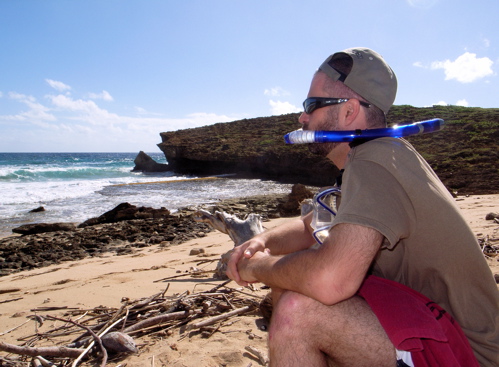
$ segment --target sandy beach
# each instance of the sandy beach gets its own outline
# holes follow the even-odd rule
[[[166,297],[186,291],[195,292],[211,289],[223,282],[212,278],[209,273],[203,278],[189,276],[189,269],[211,270],[215,268],[216,260],[234,245],[227,235],[213,231],[205,237],[192,240],[179,245],[164,248],[153,246],[137,250],[132,254],[120,256],[105,255],[100,257],[68,262],[43,268],[11,274],[0,278],[0,341],[18,345],[23,343],[19,338],[49,330],[61,326],[61,322],[46,320],[41,326],[37,326],[35,321],[27,321],[29,315],[51,315],[65,318],[65,310],[61,307],[91,309],[101,305],[110,308],[120,308],[123,296],[135,300],[149,297],[159,292],[164,292]],[[265,323],[257,311],[228,319],[209,337],[176,329],[171,335],[147,336],[136,340],[140,352],[108,362],[107,366],[153,366],[260,366],[263,362],[244,348],[251,347],[266,352],[266,340]],[[476,235],[481,238],[488,236],[492,244],[499,245],[499,224],[484,217],[489,213],[499,211],[499,194],[458,197],[456,201]],[[486,259],[494,275],[499,273],[499,263],[497,258]],[[280,218],[265,222],[264,228],[272,228],[288,220]],[[256,290],[240,289],[262,297],[267,293],[258,283]],[[37,342],[37,346],[54,345],[52,341],[45,340]],[[192,249],[204,249],[204,253],[193,255]],[[238,289],[237,283],[232,282],[226,285]],[[95,366],[89,362],[82,362],[81,366]],[[48,311],[34,310],[45,306]],[[0,352],[0,357],[13,356]]]

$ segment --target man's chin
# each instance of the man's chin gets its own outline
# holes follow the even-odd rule
[[[336,143],[310,143],[309,145],[308,143],[308,148],[311,153],[315,155],[320,155],[318,156],[326,157],[331,151],[334,147]]]

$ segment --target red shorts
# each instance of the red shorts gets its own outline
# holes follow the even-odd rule
[[[448,366],[479,367],[478,363],[469,342],[457,322],[444,310],[438,305],[423,295],[399,283],[374,276],[368,276],[359,290],[358,295],[365,299],[379,320],[396,349],[410,351],[415,367],[433,366],[444,367]]]

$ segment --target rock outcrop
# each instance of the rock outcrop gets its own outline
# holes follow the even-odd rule
[[[12,228],[12,232],[23,235],[35,234],[52,232],[63,231],[74,231],[76,228],[75,224],[71,223],[35,223],[33,224],[26,224],[13,229]]]
[[[170,210],[164,208],[156,209],[148,207],[140,207],[127,203],[121,203],[116,207],[98,217],[91,218],[80,224],[79,227],[81,228],[92,225],[107,223],[114,223],[128,220],[141,219],[156,219],[169,216],[170,214]]]
[[[134,161],[135,167],[131,171],[154,172],[163,172],[171,170],[168,164],[158,163],[148,155],[141,150]]]
[[[271,179],[290,182],[298,182],[311,185],[331,185],[340,171],[327,159],[311,154],[306,146],[300,145],[286,145],[283,138],[285,134],[298,128],[297,114],[291,114],[223,123],[192,129],[161,133],[162,143],[158,144],[159,148],[163,151],[171,167],[175,172],[202,175],[233,173],[246,176]]]

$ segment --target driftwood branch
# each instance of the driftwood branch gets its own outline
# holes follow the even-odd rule
[[[234,243],[235,247],[239,246],[256,235],[264,231],[260,215],[251,213],[243,220],[239,219],[237,216],[217,211],[213,214],[205,210],[200,209],[194,215],[194,221],[207,223],[215,229],[223,233],[228,234]],[[221,256],[221,258],[215,270],[215,277],[222,279],[227,279],[225,274],[228,260],[230,259],[230,251]]]
[[[245,349],[246,350],[252,354],[257,357],[261,364],[265,366],[269,364],[269,359],[266,353],[265,353],[254,347],[250,346],[246,346]]]
[[[188,311],[181,311],[177,312],[173,312],[143,320],[131,326],[124,329],[123,332],[128,334],[139,331],[140,329],[147,328],[154,325],[158,325],[165,322],[169,321],[182,319],[188,317],[191,313]]]
[[[58,347],[31,347],[25,346],[23,347],[10,344],[0,341],[0,350],[5,352],[35,357],[38,356],[48,356],[57,357],[76,358],[84,351],[83,349],[71,348],[67,348],[62,346]]]
[[[244,307],[234,310],[230,312],[226,313],[206,319],[197,323],[196,323],[189,325],[187,329],[190,330],[196,329],[214,324],[218,322],[229,318],[233,316],[238,315],[245,313],[249,311],[254,307],[251,306],[244,306]]]

